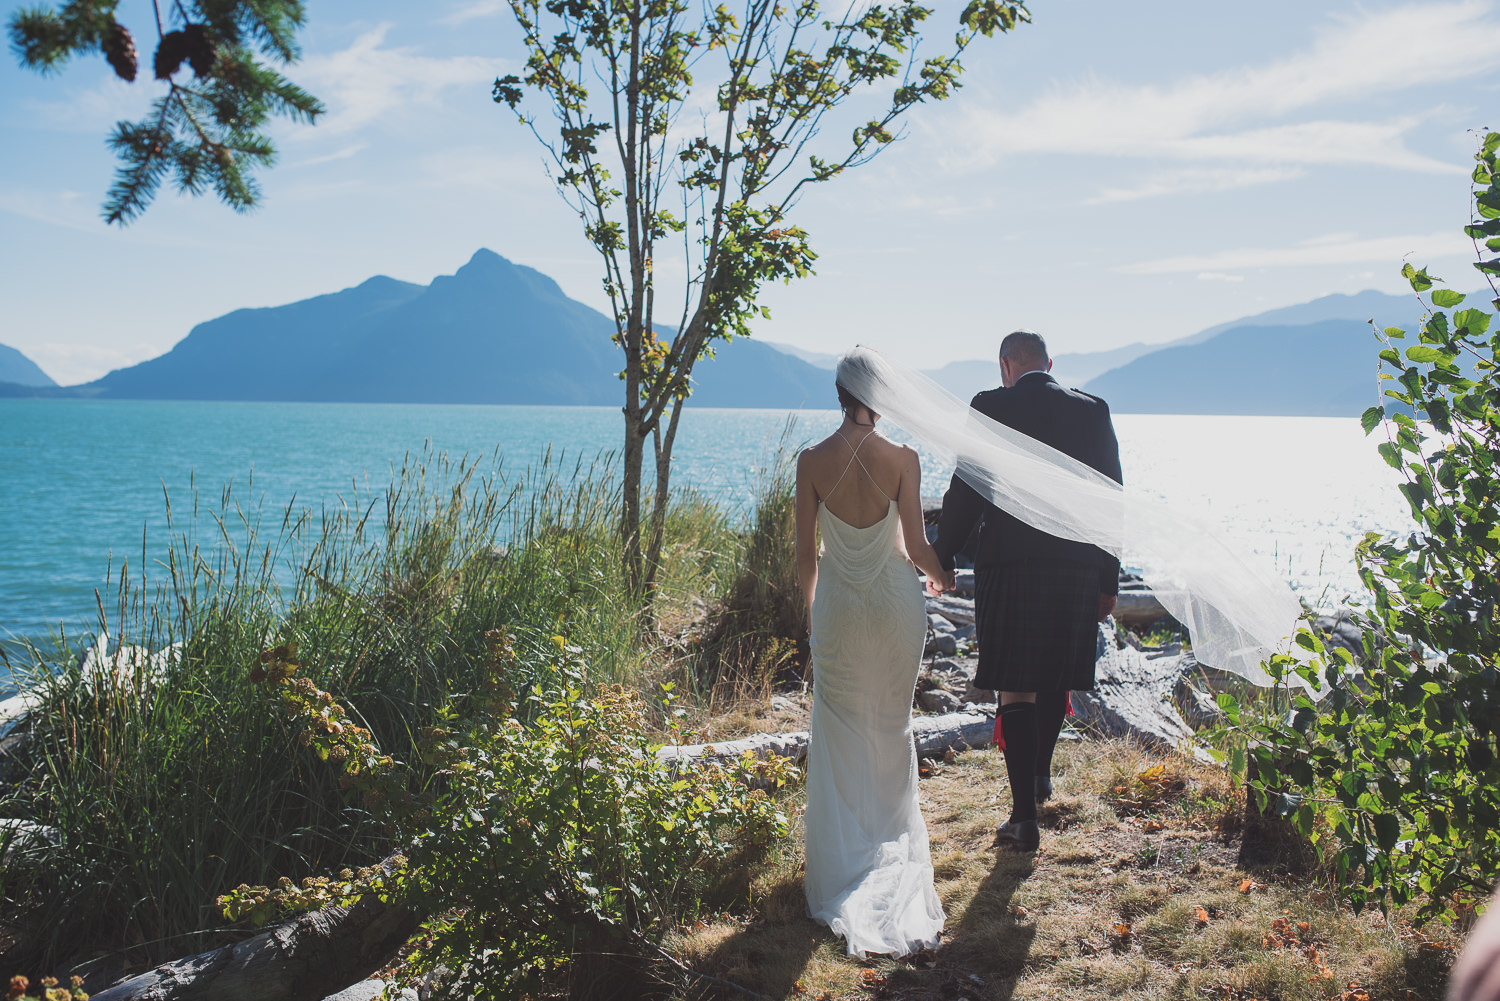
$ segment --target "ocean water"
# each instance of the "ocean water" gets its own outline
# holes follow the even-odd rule
[[[180,514],[196,490],[201,508],[216,509],[226,486],[242,505],[259,505],[267,522],[288,506],[364,504],[380,494],[404,459],[430,450],[476,459],[482,469],[520,470],[546,452],[587,461],[618,446],[620,415],[613,408],[43,400],[0,400],[0,641],[84,633],[97,621],[95,590],[109,594],[108,569],[151,567],[166,551],[166,504]],[[1217,528],[1222,534],[1273,565],[1309,601],[1326,607],[1361,594],[1352,551],[1364,531],[1401,532],[1411,523],[1393,471],[1382,462],[1354,419],[1116,415],[1126,482]],[[838,423],[834,411],[688,409],[675,448],[674,482],[690,486],[743,514],[754,495],[757,472],[771,461],[792,417],[792,444],[820,438]],[[924,494],[941,495],[952,469],[924,460]]]

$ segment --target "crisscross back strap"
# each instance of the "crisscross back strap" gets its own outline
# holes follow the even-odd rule
[[[834,433],[852,449],[850,458],[835,484],[823,498],[824,502],[828,500],[841,484],[849,469],[857,462],[871,482],[888,501],[893,500],[883,490],[863,462],[858,453],[859,448],[863,445],[874,432],[869,432],[857,445],[850,445],[847,438],[836,428]]]

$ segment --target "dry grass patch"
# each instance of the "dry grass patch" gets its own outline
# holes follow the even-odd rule
[[[1043,848],[1033,857],[993,849],[993,827],[1009,813],[1003,758],[993,751],[971,751],[933,769],[920,785],[939,892],[949,919],[941,947],[903,961],[846,959],[841,941],[803,915],[800,845],[788,845],[752,875],[742,911],[680,930],[668,945],[690,967],[744,989],[698,980],[683,996],[705,998],[844,999],[891,1001],[1034,998],[1226,1001],[1406,1001],[1440,998],[1454,942],[1430,941],[1398,916],[1356,915],[1337,905],[1304,851],[1271,826],[1243,821],[1243,800],[1219,772],[1122,742],[1067,742],[1058,749],[1054,798],[1042,810]]]

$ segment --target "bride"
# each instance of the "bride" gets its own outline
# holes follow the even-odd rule
[[[921,469],[916,451],[888,440],[874,430],[880,416],[847,388],[867,382],[869,357],[854,351],[840,360],[836,385],[844,422],[831,436],[801,453],[796,472],[796,518],[799,579],[810,610],[812,667],[815,686],[807,771],[805,825],[805,887],[809,914],[845,938],[850,956],[879,953],[901,956],[936,945],[945,919],[935,890],[926,830],[917,801],[917,766],[909,713],[926,631],[925,603],[911,563],[924,571],[936,592],[953,588],[953,572],[943,570],[926,539],[920,500]]]

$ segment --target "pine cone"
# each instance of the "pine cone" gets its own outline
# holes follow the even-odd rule
[[[157,79],[164,80],[170,79],[189,55],[187,39],[183,31],[175,30],[164,35],[159,44],[154,57],[154,74]]]
[[[133,39],[128,30],[118,23],[112,21],[105,33],[103,49],[106,58],[118,77],[127,81],[133,81],[137,76],[138,58]]]
[[[182,31],[186,44],[186,57],[192,68],[196,78],[203,79],[210,75],[218,59],[217,51],[208,34],[204,25],[198,24],[187,24]]]

